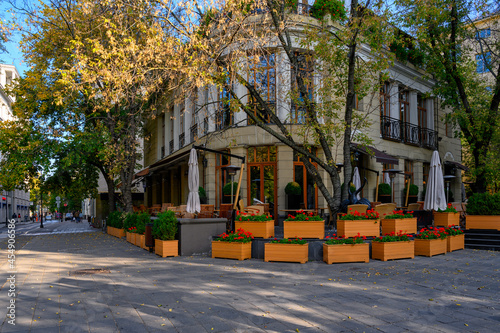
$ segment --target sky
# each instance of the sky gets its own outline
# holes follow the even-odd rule
[[[6,49],[7,47],[7,52],[0,54],[0,62],[7,64],[14,64],[21,75],[29,68],[22,60],[22,53],[19,48],[19,42],[21,38],[21,34],[18,32],[11,36],[11,41],[5,44]],[[5,11],[10,7],[5,1],[0,0],[0,14],[3,19],[8,18],[10,14]]]

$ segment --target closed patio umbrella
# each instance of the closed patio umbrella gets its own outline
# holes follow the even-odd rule
[[[389,184],[389,185],[391,184],[389,174],[387,171],[385,174],[384,172],[384,182],[385,184]]]
[[[447,206],[446,202],[446,198],[444,190],[444,181],[442,169],[438,151],[434,151],[431,159],[429,175],[428,181],[426,187],[426,193],[424,203],[424,210],[439,210],[437,209],[445,210]]]
[[[196,149],[192,148],[190,152],[190,158],[188,163],[189,167],[188,172],[188,183],[189,191],[187,204],[186,211],[193,214],[201,212],[200,211],[199,188],[199,174]]]
[[[353,177],[353,183],[357,191],[361,186],[361,180],[358,167],[356,167],[354,168]],[[356,198],[359,200],[361,198],[360,194],[357,194]]]

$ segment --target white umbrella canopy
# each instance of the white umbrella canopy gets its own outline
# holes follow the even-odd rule
[[[199,188],[199,174],[196,149],[192,148],[190,152],[190,158],[188,163],[189,167],[188,172],[188,183],[189,191],[186,211],[193,214],[201,212],[200,211]]]
[[[353,183],[357,191],[361,186],[361,180],[358,167],[356,167],[354,168],[353,177]],[[360,194],[357,194],[356,198],[359,200],[360,198],[361,200]]]
[[[444,181],[442,169],[438,151],[434,151],[431,160],[428,181],[426,185],[426,193],[424,203],[424,210],[439,210],[437,209],[445,210],[447,206],[446,202],[446,198],[444,190]]]
[[[391,184],[390,179],[389,173],[387,172],[385,172],[384,175],[384,182],[385,184],[389,184],[389,185]]]

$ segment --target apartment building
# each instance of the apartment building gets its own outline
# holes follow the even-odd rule
[[[29,191],[15,189],[12,191],[1,190],[0,211],[0,223],[5,222],[7,217],[10,218],[15,214],[23,217],[29,215],[30,201]],[[12,120],[14,119],[11,106],[15,101],[15,96],[7,95],[5,88],[16,81],[20,76],[15,66],[13,65],[0,64],[0,121]]]
[[[145,179],[145,206],[167,202],[177,205],[186,203],[188,195],[188,160],[191,147],[197,145],[247,158],[242,176],[241,195],[245,205],[251,205],[256,200],[270,204],[271,212],[275,217],[285,215],[286,202],[285,187],[291,180],[299,183],[303,190],[302,207],[310,209],[319,209],[327,207],[326,202],[308,174],[299,156],[290,148],[251,122],[244,112],[232,112],[224,102],[228,92],[218,87],[207,87],[185,97],[184,102],[168,106],[159,112],[158,116],[148,122],[146,130],[148,139],[144,144],[145,169],[139,175]],[[456,176],[450,180],[450,188],[455,195],[455,200],[460,200],[461,181],[458,169],[465,168],[461,163],[461,141],[448,132],[443,118],[447,111],[431,93],[434,82],[425,77],[423,70],[406,61],[397,61],[389,71],[389,80],[382,85],[377,96],[368,96],[361,100],[357,100],[355,108],[360,112],[365,112],[372,125],[367,130],[367,134],[373,141],[369,148],[353,142],[353,167],[358,166],[362,178],[367,177],[368,183],[361,195],[371,201],[375,201],[377,181],[383,182],[382,170],[397,169],[401,171],[394,179],[394,202],[404,206],[403,191],[406,180],[420,187],[419,199],[423,200],[423,192],[428,177],[432,152],[436,149],[446,166],[445,173]],[[266,102],[272,105],[279,119],[289,127],[292,133],[298,133],[304,121],[304,112],[296,107],[286,92],[290,87],[291,67],[283,50],[275,48],[260,59],[260,74],[267,78],[259,83],[258,90],[262,92]],[[240,160],[206,151],[199,151],[200,186],[204,187],[209,203],[219,207],[224,200],[223,187],[231,180],[224,167],[230,165],[240,166]],[[301,4],[297,10],[296,15],[308,15],[307,5]],[[234,88],[239,96],[246,95],[246,88],[236,83]],[[319,157],[323,154],[320,146],[312,148]],[[326,186],[331,186],[323,173]]]

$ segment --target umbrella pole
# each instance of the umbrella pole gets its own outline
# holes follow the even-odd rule
[[[405,207],[408,207],[408,203],[409,193],[411,182],[410,184],[411,178],[408,179],[407,191],[406,196]]]
[[[233,204],[233,210],[236,210],[237,204],[239,200],[239,196],[241,184],[243,172],[244,170],[245,163],[242,163],[241,167],[240,172],[237,189],[235,200],[235,201]]]
[[[376,191],[375,202],[378,202],[378,191],[379,179],[379,175],[377,172],[376,187]]]

